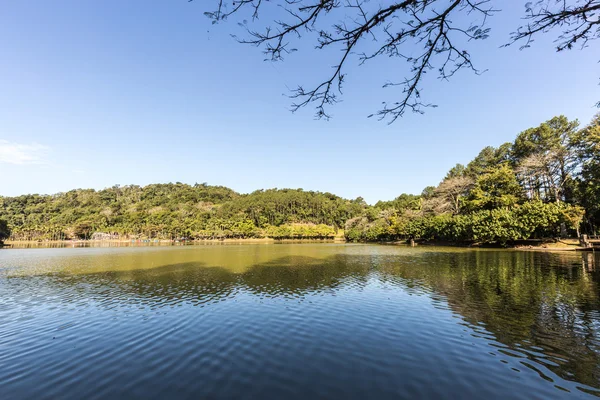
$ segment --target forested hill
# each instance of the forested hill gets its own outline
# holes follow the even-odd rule
[[[0,198],[0,241],[9,236],[14,240],[44,240],[78,238],[128,239],[133,238],[161,239],[190,238],[332,238],[341,227],[348,241],[372,241],[411,238],[445,240],[455,242],[491,242],[504,243],[521,239],[578,235],[580,231],[596,235],[600,222],[600,113],[587,126],[560,116],[517,134],[514,141],[495,147],[486,147],[467,165],[458,164],[450,170],[437,186],[425,188],[420,195],[403,194],[391,201],[381,201],[370,207],[360,198],[349,200],[332,194],[294,189],[271,189],[242,194],[221,186],[174,184],[157,184],[145,186],[117,186],[99,191],[81,189],[49,196],[33,195]],[[396,187],[402,182],[389,182]]]
[[[241,238],[270,236],[279,237],[332,237],[338,228],[343,227],[347,220],[361,214],[366,206],[362,199],[349,200],[327,193],[288,189],[259,190],[249,194],[239,194],[229,188],[202,184],[190,185],[179,183],[141,185],[117,186],[98,191],[91,189],[80,189],[53,195],[26,195],[15,197],[0,197],[0,218],[8,221],[14,240],[46,240],[70,238],[91,238],[94,233],[103,233],[115,238]]]

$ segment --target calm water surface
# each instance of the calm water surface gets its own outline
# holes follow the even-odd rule
[[[129,248],[22,249],[0,250],[0,399],[62,398],[296,398],[300,399],[403,398],[594,398],[600,394],[600,258],[592,254],[497,251],[333,244],[244,245]]]

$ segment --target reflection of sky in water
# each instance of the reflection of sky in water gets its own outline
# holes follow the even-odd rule
[[[163,397],[175,390],[183,396],[246,397],[270,395],[292,397],[491,397],[550,398],[580,396],[599,387],[598,296],[597,274],[582,255],[381,246],[304,244],[300,245],[251,245],[148,248],[105,248],[10,250],[1,252],[0,347],[0,382],[13,396],[82,397],[132,396]]]

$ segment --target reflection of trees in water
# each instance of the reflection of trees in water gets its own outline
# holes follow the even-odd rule
[[[522,356],[537,361],[565,379],[578,381],[594,387],[600,387],[600,371],[598,354],[600,341],[598,327],[599,317],[598,272],[588,273],[588,267],[597,261],[586,254],[582,256],[572,254],[500,252],[466,252],[462,253],[426,253],[415,263],[410,264],[400,261],[388,264],[381,270],[384,276],[401,276],[444,296],[452,310],[460,314],[476,331],[478,323],[484,323],[486,331],[493,334],[498,342],[505,344]]]
[[[582,266],[584,270],[588,272],[592,272],[596,270],[597,268],[597,262],[595,252],[591,252],[589,251],[582,254]]]
[[[68,293],[68,299],[86,299],[96,301],[101,305],[117,302],[135,304],[146,304],[155,308],[175,305],[182,302],[201,303],[217,301],[227,298],[240,291],[246,291],[255,295],[284,296],[299,296],[329,290],[335,290],[350,283],[354,285],[365,285],[370,267],[364,262],[346,262],[349,256],[338,255],[324,259],[302,256],[288,256],[252,266],[241,273],[235,273],[223,267],[208,267],[200,262],[185,262],[147,269],[99,272],[74,275],[62,273],[47,275],[7,278],[20,287],[45,288],[50,293]]]
[[[83,275],[82,280],[95,281],[101,286],[107,283],[120,286],[120,289],[130,294],[129,298],[138,297],[158,307],[184,302],[201,303],[217,301],[233,296],[236,292],[245,291],[260,296],[300,296],[325,290],[334,290],[348,283],[349,278],[354,282],[366,282],[368,272],[368,268],[359,264],[348,264],[341,262],[335,257],[324,259],[300,256],[287,256],[269,262],[253,266],[241,273],[235,273],[220,267],[207,267],[197,262],[174,264],[151,269],[120,272],[99,273],[94,276]]]
[[[70,299],[93,300],[100,306],[139,304],[154,308],[171,306],[185,302],[196,304],[216,302],[244,291],[259,296],[282,296],[297,297],[348,288],[359,290],[370,280],[408,290],[418,289],[443,296],[452,310],[460,315],[477,332],[481,322],[499,343],[509,347],[511,351],[545,366],[564,379],[577,381],[593,387],[600,387],[600,341],[598,329],[600,318],[597,260],[596,255],[491,251],[455,252],[423,252],[419,253],[371,255],[340,254],[324,258],[288,256],[253,266],[238,274],[221,267],[207,267],[198,262],[180,263],[151,269],[107,272],[82,275],[51,275],[36,277],[45,281],[26,283],[34,290],[49,286],[48,293],[67,293],[66,302]],[[30,278],[9,278],[23,282]]]
[[[347,256],[337,255],[323,259],[300,256],[290,256],[277,259],[266,263],[253,266],[240,275],[240,283],[253,294],[284,295],[300,296],[325,290],[337,290],[347,285],[364,286],[368,278],[369,266],[365,263],[349,263],[343,261]]]

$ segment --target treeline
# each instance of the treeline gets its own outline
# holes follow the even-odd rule
[[[403,195],[390,202],[380,202],[357,217],[348,220],[345,226],[345,237],[351,241],[372,241],[405,238],[444,240],[454,242],[494,242],[503,243],[523,239],[579,235],[580,230],[594,235],[600,221],[600,113],[587,126],[580,128],[578,121],[570,121],[562,115],[520,133],[512,143],[505,143],[497,148],[485,147],[468,165],[456,164],[438,186],[425,188],[420,196]]]
[[[202,184],[189,185],[180,183],[142,186],[116,186],[102,190],[80,189],[53,195],[26,195],[15,197],[0,197],[0,219],[6,220],[11,230],[10,240],[116,239],[207,239],[272,237],[277,239],[332,238],[347,220],[361,214],[367,206],[363,199],[347,200],[329,193],[306,191],[300,189],[262,190],[243,195],[225,187]]]
[[[503,243],[524,239],[579,235],[580,230],[594,235],[600,222],[600,114],[586,127],[561,115],[518,134],[514,142],[484,149],[467,165],[456,164],[437,187],[426,187],[420,195],[404,194],[391,201],[381,201],[370,207],[361,197],[351,201],[329,193],[289,189],[260,190],[249,194],[240,194],[226,187],[203,184],[165,184],[116,186],[102,190],[80,189],[53,195],[26,195],[15,197],[0,197],[0,239],[25,240],[100,239],[206,239],[271,237],[276,239],[332,238],[342,228],[348,241],[374,241],[408,239],[442,240],[454,242],[494,242]]]

